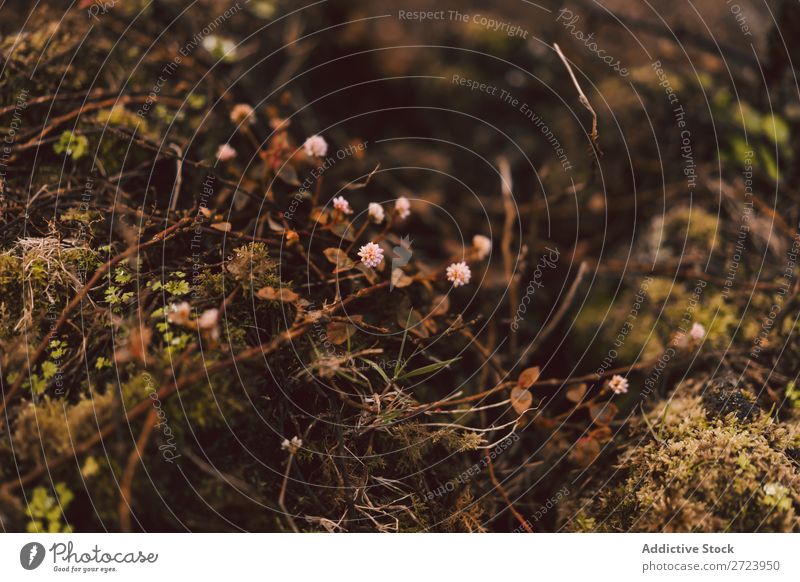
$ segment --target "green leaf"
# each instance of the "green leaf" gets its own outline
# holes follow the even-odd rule
[[[58,142],[55,143],[53,147],[56,154],[65,154],[72,157],[73,160],[77,160],[85,155],[89,148],[89,143],[87,137],[82,135],[77,136],[70,131],[64,131],[61,135]]]
[[[446,367],[462,358],[460,356],[452,359],[438,362],[415,369],[402,375],[399,379],[405,379],[430,373]]]
[[[54,362],[50,361],[45,361],[42,365],[42,373],[45,380],[49,380],[55,376],[58,370],[58,366]]]
[[[387,384],[392,383],[388,376],[382,368],[377,364],[368,359],[364,358],[358,358],[366,363],[371,367],[378,372],[378,373]]]

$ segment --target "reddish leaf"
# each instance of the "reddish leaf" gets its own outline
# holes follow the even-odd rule
[[[539,379],[540,373],[540,367],[532,367],[523,371],[520,375],[518,379],[518,384],[521,388],[525,389],[529,388]]]
[[[566,391],[566,398],[573,403],[577,403],[581,402],[586,393],[587,389],[587,384],[581,383],[582,384],[575,385],[571,388]]]
[[[570,453],[570,459],[581,467],[589,467],[596,459],[600,453],[600,444],[594,439],[585,437],[578,440]]]
[[[602,402],[598,403],[593,403],[589,405],[589,412],[593,422],[599,425],[607,425],[612,422],[618,411],[618,409],[616,405],[610,402]]]

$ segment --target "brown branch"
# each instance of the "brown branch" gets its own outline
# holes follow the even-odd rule
[[[154,406],[150,411],[145,422],[139,437],[135,443],[133,451],[129,455],[122,477],[120,485],[119,517],[120,527],[123,532],[131,532],[131,517],[132,483],[138,466],[157,420],[157,410]]]
[[[48,125],[42,128],[37,136],[32,138],[24,143],[14,147],[13,151],[18,152],[37,147],[41,144],[42,139],[54,131],[59,126],[66,122],[79,117],[86,112],[112,107],[117,104],[140,103],[144,103],[152,98],[148,95],[137,96],[127,95],[114,97],[102,101],[91,103],[86,103],[79,108],[63,115],[53,118]],[[177,106],[181,106],[183,101],[173,100]],[[9,163],[13,162],[16,158],[16,153],[9,159]]]
[[[515,508],[508,494],[502,486],[495,474],[493,462],[487,449],[485,452],[485,459],[487,460],[490,479],[494,487],[500,494],[503,498],[508,508],[525,530],[529,533],[533,533],[533,530],[528,522]]]
[[[597,126],[597,115],[591,104],[581,88],[569,62],[556,42],[553,47],[565,66],[574,85],[578,92],[580,103],[592,114],[592,128],[590,136],[593,147],[602,155],[602,151],[597,143],[599,136]]]
[[[291,514],[287,509],[285,503],[285,497],[288,484],[288,480],[294,456],[294,453],[290,451],[289,457],[287,463],[286,470],[284,475],[278,500],[279,505],[291,527],[295,533],[299,533],[299,529],[297,527]]]
[[[512,187],[513,181],[509,162],[506,158],[501,156],[497,161],[501,178],[501,190],[505,216],[503,226],[501,246],[503,261],[504,275],[508,285],[510,316],[512,320],[519,304],[519,290],[514,275],[514,258],[511,250],[512,230],[517,214],[514,204]],[[517,344],[517,336],[512,333],[510,346],[512,354],[516,352]]]
[[[588,270],[588,265],[586,261],[582,261],[580,265],[574,281],[558,310],[554,316],[534,339],[526,351],[528,355],[534,354],[536,350],[549,336],[557,327],[573,303],[578,290]]]

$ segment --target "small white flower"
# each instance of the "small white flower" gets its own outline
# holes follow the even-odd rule
[[[374,223],[379,224],[383,222],[385,217],[385,213],[383,208],[380,204],[376,203],[370,203],[368,207],[368,216]]]
[[[382,248],[378,245],[372,242],[370,242],[360,248],[358,254],[364,264],[372,268],[379,266],[382,262],[384,257]]]
[[[406,219],[410,214],[410,204],[409,200],[405,197],[401,196],[396,200],[395,205],[395,209],[400,219]]]
[[[228,143],[220,144],[216,154],[217,159],[221,162],[225,162],[230,160],[236,157],[237,153],[235,149]]]
[[[219,320],[219,310],[215,308],[204,311],[197,321],[199,328],[206,330],[213,329],[216,327]]]
[[[324,157],[326,154],[328,149],[328,145],[325,139],[318,135],[312,135],[306,139],[303,146],[305,154],[310,157],[316,156],[317,157]]]
[[[231,122],[238,124],[242,123],[251,124],[255,121],[253,107],[245,103],[239,103],[232,108],[230,115]]]
[[[490,253],[492,248],[492,244],[491,240],[487,237],[483,235],[475,235],[473,238],[473,246],[476,250],[478,259],[483,259],[487,257]]]
[[[607,382],[607,387],[617,395],[627,393],[628,391],[629,383],[627,379],[620,375],[615,375]]]
[[[285,438],[282,442],[281,448],[288,451],[292,454],[296,454],[302,446],[303,442],[297,435],[290,440]]]
[[[695,322],[692,327],[689,333],[690,337],[695,340],[698,341],[702,340],[705,337],[706,331],[705,327],[702,324]]]
[[[458,287],[469,283],[471,276],[471,270],[465,262],[457,262],[459,263],[454,263],[447,267],[446,272],[447,279],[452,282],[454,287]]]
[[[189,303],[184,301],[178,304],[171,305],[167,314],[167,320],[171,323],[182,325],[186,325],[189,321],[191,311],[191,307]]]
[[[765,494],[771,497],[782,498],[788,493],[788,489],[780,484],[776,482],[771,482],[764,485],[763,488]]]
[[[229,62],[235,60],[236,56],[236,45],[231,39],[222,38],[215,35],[209,35],[203,39],[202,44],[205,49],[216,59],[222,59]]]

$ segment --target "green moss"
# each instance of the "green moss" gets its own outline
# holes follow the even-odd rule
[[[583,491],[580,500],[565,504],[561,511],[566,529],[576,531],[596,530],[605,531],[792,531],[800,527],[798,500],[787,494],[800,488],[800,474],[790,454],[800,438],[798,421],[779,423],[763,412],[741,414],[738,409],[721,408],[702,394],[721,390],[712,383],[688,382],[680,386],[671,401],[661,403],[648,413],[645,421],[636,424],[627,447],[620,453],[618,468],[603,488]],[[744,399],[750,405],[754,400],[751,395]],[[729,385],[726,390],[743,390]]]
[[[15,284],[19,284],[21,281],[21,262],[19,258],[7,253],[0,253],[0,289],[5,294],[7,288]]]
[[[275,262],[270,258],[269,251],[264,243],[254,242],[238,248],[234,250],[226,265],[226,271],[242,284],[247,292],[253,293],[266,286],[280,287],[280,283]]]
[[[78,442],[97,433],[97,425],[101,425],[110,419],[113,397],[110,391],[103,395],[97,395],[93,398],[82,397],[75,405],[69,405],[61,400],[45,397],[22,405],[18,413],[12,429],[15,455],[19,462],[43,465],[45,459],[54,459],[69,451],[73,442]]]

